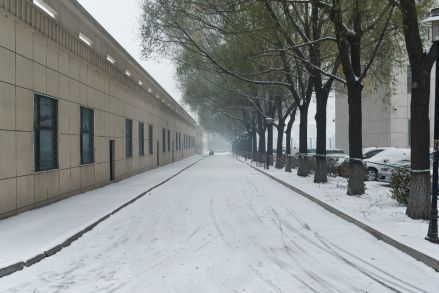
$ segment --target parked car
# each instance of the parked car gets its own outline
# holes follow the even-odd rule
[[[378,181],[390,183],[391,177],[394,170],[399,167],[410,167],[410,160],[400,160],[402,161],[395,162],[384,167],[380,168],[378,175]]]
[[[349,157],[343,150],[337,149],[327,149],[326,152],[326,157],[329,159],[334,161],[337,168],[341,163],[343,163],[345,159],[349,158]],[[307,156],[310,157],[315,157],[316,155],[316,149],[308,149]],[[297,157],[299,156],[299,152],[298,152],[294,155]]]
[[[368,159],[374,156],[387,149],[392,149],[388,147],[370,147],[368,148],[364,148],[363,151],[363,159]]]
[[[210,156],[214,155],[214,151],[212,150],[210,150],[209,153],[209,155],[212,155]]]
[[[393,166],[397,166],[401,162],[410,162],[410,149],[400,148],[387,148],[375,155],[369,158],[364,160],[367,165],[368,175],[368,181],[374,181],[378,179],[378,175],[383,167],[385,169]]]

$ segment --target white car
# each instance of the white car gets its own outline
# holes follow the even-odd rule
[[[364,160],[367,165],[368,175],[368,181],[374,181],[378,179],[378,174],[387,171],[381,171],[381,169],[386,169],[397,166],[403,162],[410,162],[410,153],[411,153],[410,149],[402,148],[387,148],[375,155],[369,158]]]
[[[391,147],[368,147],[363,149],[363,159],[368,159],[372,157],[385,150],[391,149],[395,149]]]
[[[349,157],[343,150],[335,149],[327,149],[326,152],[326,157],[334,160],[336,167],[337,167],[342,164],[345,160],[349,158]],[[308,153],[307,153],[309,157],[313,157],[316,156],[316,149],[308,149]],[[296,157],[299,156],[299,152],[298,151],[295,155]]]
[[[408,160],[402,160],[398,162],[395,162],[394,164],[387,166],[381,168],[378,174],[378,181],[390,183],[392,174],[396,167],[410,167],[410,161]]]

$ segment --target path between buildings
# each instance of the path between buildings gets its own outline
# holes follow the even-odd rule
[[[0,292],[244,292],[436,292],[439,284],[439,273],[374,237],[260,173],[228,156],[215,156],[205,159],[172,180],[152,191],[150,196],[142,198],[105,221],[61,252],[17,273],[0,279]]]
[[[146,191],[164,182],[200,160],[200,156],[196,155],[180,161],[157,168],[89,192],[83,193],[44,207],[19,214],[0,221],[0,277],[14,272],[21,269],[26,265],[31,265],[45,257],[54,254],[64,246],[68,245],[97,224],[108,217],[118,209],[131,202],[140,196]]]

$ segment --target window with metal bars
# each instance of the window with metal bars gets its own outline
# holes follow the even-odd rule
[[[126,158],[128,158],[132,157],[132,120],[128,119],[126,119]]]
[[[139,156],[144,156],[144,123],[139,122]]]
[[[149,148],[149,154],[153,154],[153,127],[154,126],[150,125],[148,127],[148,132]]]
[[[168,128],[167,134],[167,138],[168,152],[172,151],[171,150],[171,138],[170,131]]]
[[[162,132],[162,150],[164,154],[166,151],[166,131],[163,127]]]
[[[50,170],[58,168],[58,104],[56,99],[50,98],[39,94],[35,94],[34,99],[34,147],[35,169],[36,172]]]
[[[81,120],[80,123],[80,157],[82,165],[94,163],[94,110],[81,106],[80,111],[80,116]]]

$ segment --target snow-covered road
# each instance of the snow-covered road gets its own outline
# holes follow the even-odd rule
[[[102,223],[93,230],[61,252],[31,267],[0,280],[0,292],[149,292],[153,293],[170,292],[198,293],[218,292],[439,292],[439,273],[386,244],[377,240],[362,230],[329,213],[318,206],[227,155],[218,155],[204,159],[196,165]]]

